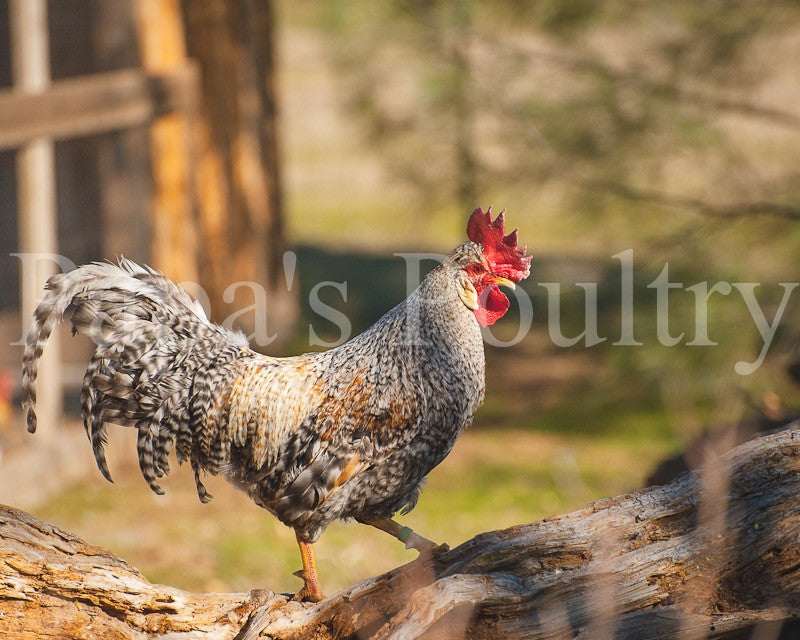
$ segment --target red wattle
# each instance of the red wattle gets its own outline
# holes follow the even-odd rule
[[[510,305],[508,298],[499,288],[496,283],[493,282],[481,288],[475,287],[478,294],[478,308],[473,311],[480,325],[484,327],[492,325],[506,313]]]

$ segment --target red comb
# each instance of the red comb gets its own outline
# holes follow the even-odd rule
[[[480,206],[474,210],[469,219],[467,227],[467,235],[471,241],[481,245],[486,259],[492,273],[518,282],[530,275],[530,265],[532,257],[525,257],[527,246],[518,247],[518,229],[514,229],[511,233],[505,235],[505,210],[501,211],[493,222],[491,215],[491,205],[485,213]]]

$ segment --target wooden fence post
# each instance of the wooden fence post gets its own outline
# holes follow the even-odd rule
[[[192,160],[189,149],[192,132],[185,112],[179,110],[155,120],[150,127],[151,154],[154,180],[154,192],[152,208],[153,248],[152,252],[154,265],[169,277],[181,281],[198,282],[196,219],[193,215],[192,188]],[[187,65],[187,60],[180,0],[137,0],[136,5],[139,41],[143,67],[149,74],[167,74],[178,71]]]
[[[25,143],[17,152],[17,163],[19,250],[23,253],[38,253],[54,255],[58,253],[54,143],[51,138],[41,137]],[[50,82],[47,0],[10,0],[9,9],[12,60],[15,90],[27,93],[38,93],[46,90]],[[62,413],[62,391],[60,365],[60,352],[57,336],[53,335],[39,366],[37,410],[42,441],[51,440]],[[22,326],[26,329],[46,280],[56,272],[56,262],[44,259],[37,261],[35,277],[23,277],[22,286]]]

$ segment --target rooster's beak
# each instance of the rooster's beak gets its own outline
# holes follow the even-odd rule
[[[493,282],[499,285],[505,286],[511,289],[515,289],[515,283],[509,279],[499,276],[494,276],[494,274],[491,278]]]

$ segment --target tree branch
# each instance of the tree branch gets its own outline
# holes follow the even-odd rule
[[[61,637],[142,639],[216,638],[222,640],[364,638],[391,639],[429,637],[580,639],[651,640],[748,637],[755,626],[781,624],[800,615],[800,431],[796,429],[751,441],[669,484],[595,502],[576,512],[505,530],[484,533],[452,550],[421,559],[355,585],[318,604],[301,604],[270,592],[194,594],[147,582],[136,569],[110,554],[25,513],[6,507],[0,508],[0,636],[16,640]]]
[[[742,98],[721,95],[712,88],[701,89],[672,82],[660,80],[646,76],[636,70],[621,70],[599,60],[600,59],[519,45],[517,49],[520,56],[541,60],[561,67],[573,72],[587,74],[606,79],[621,85],[628,85],[659,99],[681,105],[721,112],[735,113],[744,116],[765,120],[773,124],[794,129],[800,128],[800,115],[794,112],[784,110],[768,105],[755,103]],[[508,41],[504,40],[502,46],[508,46]]]
[[[725,205],[717,205],[695,198],[666,193],[658,190],[637,188],[627,185],[610,181],[596,180],[582,182],[583,187],[591,190],[607,192],[624,199],[637,202],[644,202],[667,207],[692,211],[711,218],[724,219],[735,219],[747,216],[764,215],[794,221],[800,220],[800,207],[787,204],[769,201],[759,201],[736,203]]]

